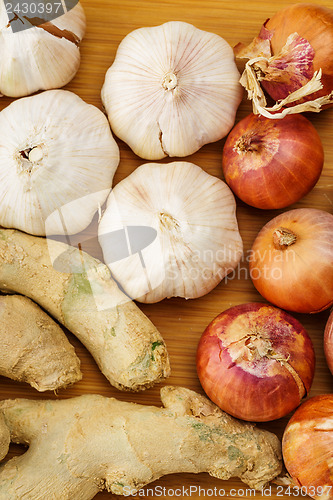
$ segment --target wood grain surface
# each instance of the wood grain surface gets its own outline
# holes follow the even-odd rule
[[[249,1],[205,0],[120,0],[81,0],[87,15],[87,32],[82,44],[82,64],[76,77],[66,88],[76,93],[86,101],[102,109],[100,93],[106,71],[113,61],[118,45],[125,35],[138,27],[158,25],[170,20],[182,20],[193,24],[201,29],[217,33],[224,38],[233,46],[239,41],[250,42],[258,32],[263,22],[281,7],[293,3],[287,0],[253,0]],[[166,341],[171,360],[172,374],[166,384],[188,387],[202,393],[195,366],[195,354],[199,338],[209,322],[222,311],[231,306],[242,303],[263,300],[247,277],[247,264],[243,262],[244,271],[234,279],[223,282],[205,297],[196,300],[170,299],[157,304],[140,306],[158,328]],[[88,393],[95,393],[144,404],[160,405],[159,386],[144,392],[135,394],[119,392],[111,386],[99,371],[91,356],[70,333],[68,338],[73,343],[82,362],[83,380],[71,388],[61,391],[56,395],[52,393],[40,394],[26,385],[0,378],[0,398],[28,397],[33,398],[66,398]],[[200,486],[203,491],[191,494],[192,499],[207,497],[213,492],[209,489],[225,490],[210,498],[246,498],[246,485],[237,480],[221,481],[204,474],[179,474],[162,478],[145,489],[145,497],[138,495],[134,498],[172,498],[172,489]],[[325,164],[321,178],[311,193],[298,203],[288,208],[315,207],[333,213],[333,109],[309,117],[319,133],[325,149]],[[316,315],[295,315],[307,329],[314,343],[317,361],[315,377],[310,396],[333,392],[333,379],[326,365],[323,350],[323,331],[328,315],[327,311]],[[237,213],[241,235],[244,242],[245,255],[250,249],[256,235],[264,224],[282,211],[263,211],[252,208],[237,200]],[[198,152],[187,159],[202,167],[208,173],[222,178],[221,159],[224,140],[204,147]],[[116,184],[145,161],[136,156],[124,143],[118,140],[121,154],[121,161],[115,177]],[[289,416],[260,426],[275,432],[281,437]],[[272,490],[265,493],[273,499],[290,498],[287,493],[272,485]],[[251,107],[244,97],[237,114],[237,121],[250,113]],[[151,494],[146,490],[158,485],[166,488],[165,494]],[[317,4],[332,7],[332,0],[312,1]],[[96,498],[124,498],[101,492]],[[12,100],[2,97],[0,104],[2,110]],[[100,248],[91,249],[96,256],[100,256]],[[12,447],[12,454],[20,451],[18,447]],[[254,498],[265,498],[259,491]]]

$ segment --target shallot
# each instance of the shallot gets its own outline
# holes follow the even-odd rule
[[[266,224],[255,239],[252,249],[250,260],[250,274],[254,284],[261,295],[277,306],[288,310],[303,313],[315,313],[329,308],[333,303],[333,215],[321,210],[308,208],[287,211],[276,217]]]
[[[298,487],[302,496],[308,495],[316,499],[327,500],[332,499],[333,479],[333,394],[315,396],[301,405],[287,424],[282,441],[282,447],[284,462],[289,473]]]
[[[247,46],[239,43],[235,48],[236,57],[248,59],[241,81],[253,103],[255,112],[273,118],[281,118],[287,114],[308,111],[318,112],[325,107],[333,103],[333,11],[320,5],[304,4],[289,5],[264,23],[258,36]],[[275,106],[268,108],[263,89],[277,102]]]
[[[266,304],[251,303],[235,306],[225,311],[215,318],[206,329],[200,340],[197,353],[197,368],[199,379],[207,395],[223,410],[234,416],[245,420],[266,421],[280,418],[296,408],[310,389],[314,375],[315,357],[312,341],[301,324],[286,312]]]
[[[296,202],[304,196],[314,187],[320,176],[323,167],[324,155],[322,143],[317,131],[308,119],[301,115],[290,115],[280,120],[272,120],[263,116],[251,114],[239,122],[230,133],[225,144],[223,152],[223,171],[226,181],[236,195],[249,205],[263,209],[273,209],[282,208]]]

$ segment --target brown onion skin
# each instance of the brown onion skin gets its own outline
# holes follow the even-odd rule
[[[252,246],[250,266],[250,274],[255,287],[266,300],[283,309],[301,313],[317,313],[330,307],[333,303],[333,215],[321,210],[305,208],[287,211],[268,222],[259,233]],[[296,234],[296,242],[285,248],[277,248],[273,238],[276,230],[282,227]]]
[[[297,407],[310,388],[313,380],[315,365],[315,355],[312,342],[302,325],[286,312],[266,304],[250,303],[236,306],[225,311],[218,316],[208,325],[199,342],[197,353],[197,372],[202,386],[209,398],[223,410],[237,418],[256,422],[273,420],[284,416]]]
[[[260,209],[274,209],[283,208],[298,201],[312,189],[320,177],[324,159],[324,153],[321,140],[316,130],[309,120],[300,114],[289,115],[280,120],[272,120],[259,115],[250,114],[238,123],[231,131],[224,146],[222,162],[224,176],[227,183],[235,194],[247,204]]]
[[[330,370],[333,376],[333,311],[331,311],[329,318],[326,324],[324,335],[324,351],[327,363]]]
[[[324,498],[333,498],[333,394],[314,396],[302,404],[296,411],[288,423],[285,430],[282,441],[282,451],[285,465],[289,473],[295,482],[299,487],[303,486],[305,491],[313,498],[320,498],[318,494],[318,488],[326,485],[332,487],[329,496]],[[326,421],[326,430],[320,429],[321,425],[325,425]],[[315,494],[311,495],[312,490]]]
[[[307,40],[315,51],[312,76],[315,71],[322,69],[323,73],[322,77],[323,89],[303,99],[304,101],[313,99],[330,94],[333,89],[333,59],[332,55],[333,47],[333,12],[332,10],[319,5],[301,3],[288,6],[281,10],[271,17],[265,25],[267,29],[274,31],[271,41],[272,54],[275,55],[279,53],[286,42],[289,35],[296,32],[303,38]],[[271,86],[269,92],[274,101],[287,97],[287,93],[285,94],[281,93],[281,87],[276,89],[277,93],[275,95]],[[262,84],[265,89],[264,80]]]

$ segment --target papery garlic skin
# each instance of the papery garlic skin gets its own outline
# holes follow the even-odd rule
[[[114,277],[119,282],[130,297],[141,302],[153,303],[171,297],[197,298],[208,293],[231,271],[236,267],[242,256],[242,241],[239,233],[235,212],[236,206],[234,197],[231,191],[223,181],[208,174],[199,167],[189,162],[175,162],[167,164],[147,163],[136,169],[132,174],[115,186],[108,199],[108,205],[99,225],[99,240],[102,247],[104,258]],[[115,251],[113,240],[114,231],[127,231],[128,253],[124,248],[124,259]],[[148,227],[156,230],[156,238],[147,244],[140,240],[139,229]],[[135,240],[128,238],[129,228],[137,227],[137,236]]]
[[[205,144],[216,141],[226,136],[234,124],[236,111],[241,100],[243,92],[239,83],[239,73],[235,64],[233,52],[228,43],[218,35],[200,30],[188,23],[173,21],[156,27],[137,29],[125,37],[119,46],[115,60],[107,72],[102,92],[102,98],[113,132],[128,144],[137,155],[148,160],[156,160],[168,156],[187,156],[198,150]]]
[[[63,15],[49,22],[32,27],[23,31],[13,32],[2,0],[0,0],[0,94],[12,97],[20,97],[29,95],[39,90],[55,89],[62,87],[72,80],[79,68],[80,62],[80,54],[79,45],[85,33],[86,21],[83,6],[79,3]],[[31,18],[36,17],[30,13]]]
[[[119,150],[110,130],[106,117],[99,109],[86,103],[74,93],[63,90],[50,90],[37,95],[16,100],[0,113],[0,225],[4,227],[15,228],[34,235],[73,234],[81,231],[88,226],[99,207],[106,199],[111,189],[113,177],[119,162]]]

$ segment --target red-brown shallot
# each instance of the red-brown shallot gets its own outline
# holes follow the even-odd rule
[[[250,260],[250,274],[253,282],[260,294],[270,302],[281,308],[302,313],[315,313],[329,308],[333,303],[333,215],[321,210],[308,208],[287,211],[276,217],[266,224],[259,233],[253,244]]]
[[[282,208],[296,202],[304,196],[314,187],[320,176],[323,167],[324,155],[322,143],[317,131],[308,119],[301,115],[290,115],[280,120],[272,120],[260,115],[251,114],[239,122],[230,133],[224,146],[222,163],[225,180],[236,195],[246,203],[259,209],[273,209]]]
[[[333,309],[330,314],[329,318],[326,324],[326,326],[324,334],[324,351],[327,363],[330,370],[333,375]]]
[[[248,59],[241,81],[253,103],[254,111],[272,118],[280,118],[287,114],[308,111],[317,112],[333,103],[333,10],[317,5],[297,3],[286,7],[278,12],[264,23],[258,36],[247,46],[239,43],[235,48],[235,53],[238,58]],[[278,103],[268,109],[263,89]]]
[[[282,439],[282,449],[285,466],[295,483],[299,488],[299,493],[303,497],[307,495],[315,499],[328,500],[333,498],[333,394],[312,397],[300,406],[288,423]]]
[[[197,354],[197,371],[202,386],[209,398],[225,411],[238,418],[251,421],[266,421],[280,418],[296,408],[312,386],[315,364],[315,355],[311,339],[301,324],[286,312],[266,304],[250,303],[235,306],[223,312],[208,325],[199,342]]]

